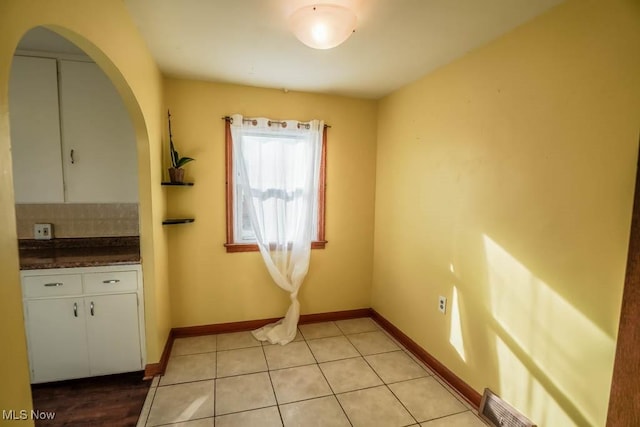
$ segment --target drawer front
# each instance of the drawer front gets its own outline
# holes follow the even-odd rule
[[[23,285],[23,297],[26,298],[52,297],[74,295],[82,294],[82,280],[79,274],[73,275],[53,275],[31,276],[25,276],[22,281]]]
[[[137,273],[134,271],[117,271],[113,272],[88,273],[83,274],[84,289],[85,293],[110,293],[128,291],[136,291],[138,287],[137,278]]]

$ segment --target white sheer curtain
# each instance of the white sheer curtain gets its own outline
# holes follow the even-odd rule
[[[269,273],[279,287],[290,293],[291,304],[284,318],[275,323],[253,331],[254,336],[260,340],[284,345],[295,338],[300,311],[298,292],[308,270],[316,220],[320,165],[324,122],[316,120],[306,123],[294,121],[273,121],[263,118],[247,120],[240,115],[233,115],[231,127],[235,165],[235,176],[241,189],[243,209],[250,219],[257,243]]]

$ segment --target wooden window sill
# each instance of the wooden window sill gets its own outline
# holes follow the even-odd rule
[[[258,244],[246,244],[226,243],[225,245],[227,253],[246,252],[259,252]],[[310,244],[312,249],[324,249],[328,241],[325,240],[321,241],[314,241]]]

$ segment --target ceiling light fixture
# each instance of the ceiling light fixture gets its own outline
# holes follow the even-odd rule
[[[332,4],[320,4],[303,7],[294,12],[289,19],[291,30],[300,41],[311,48],[318,49],[330,49],[335,47],[346,41],[355,30],[357,18],[353,11],[345,7]]]

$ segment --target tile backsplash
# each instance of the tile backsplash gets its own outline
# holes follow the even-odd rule
[[[16,204],[17,232],[19,239],[34,239],[33,229],[34,223],[52,223],[54,227],[54,238],[135,236],[139,235],[138,205],[134,203],[107,203],[103,204]]]

